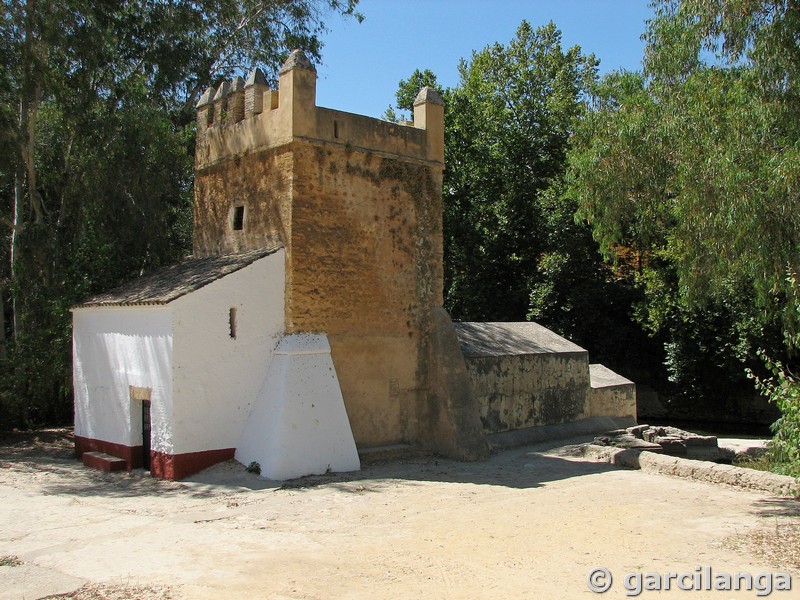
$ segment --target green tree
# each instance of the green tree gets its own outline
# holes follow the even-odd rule
[[[593,56],[584,55],[578,46],[563,50],[560,31],[551,23],[536,30],[524,21],[509,45],[493,44],[459,65],[460,83],[447,96],[446,110],[445,239],[446,304],[456,319],[524,320],[531,309],[531,296],[541,278],[540,261],[547,248],[548,212],[552,203],[545,194],[561,180],[574,119],[584,110],[583,93],[595,77],[597,63]]]
[[[777,15],[759,28],[755,5],[785,6],[782,2],[726,2],[724,10],[716,3],[698,1],[656,3],[657,14],[648,31],[644,74],[613,74],[595,92],[595,109],[579,133],[577,149],[572,156],[573,190],[580,200],[582,214],[593,223],[595,233],[608,255],[615,246],[633,247],[647,258],[668,261],[678,277],[677,285],[682,301],[695,304],[727,296],[733,286],[750,285],[755,303],[769,316],[780,315],[789,335],[797,326],[797,290],[792,281],[800,264],[800,215],[796,209],[799,187],[798,120],[800,105],[794,102],[793,66],[780,72],[784,90],[778,94],[779,82],[764,79],[768,73],[775,77],[780,58],[767,60],[760,33],[763,28],[772,40],[776,24],[785,21]],[[744,27],[739,16],[748,9],[752,12],[746,32],[751,42],[742,48],[736,34]],[[729,12],[738,14],[731,38],[720,39]],[[705,53],[716,47],[718,51],[709,63]],[[712,4],[720,9],[714,20]]]
[[[410,111],[419,89],[427,84],[440,90],[445,102],[444,236],[445,240],[445,304],[455,319],[467,320],[536,320],[589,349],[593,356],[643,382],[661,372],[659,348],[631,318],[630,306],[642,294],[605,264],[586,222],[575,221],[576,202],[563,188],[566,155],[575,123],[584,114],[586,91],[595,79],[597,61],[576,47],[563,49],[560,33],[554,24],[535,29],[524,21],[509,45],[493,44],[460,63],[460,83],[453,89],[440,89],[433,72],[418,70],[400,83],[396,98],[396,109]]]
[[[355,16],[356,0],[223,0],[143,2],[116,2],[109,0],[12,0],[4,4],[0,25],[0,217],[6,241],[0,251],[4,316],[10,316],[2,330],[0,364],[0,426],[68,420],[71,416],[70,306],[82,298],[184,256],[189,251],[191,220],[191,192],[194,139],[193,105],[202,89],[258,64],[274,78],[278,67],[293,47],[303,48],[313,59],[319,60],[324,19],[336,13]]]
[[[607,257],[621,263],[632,255],[638,264],[636,280],[647,295],[640,312],[642,321],[668,337],[668,362],[673,375],[696,400],[725,394],[713,381],[741,381],[745,366],[755,367],[755,350],[762,347],[772,356],[786,356],[796,350],[800,308],[796,281],[800,260],[800,212],[798,208],[800,162],[797,37],[800,32],[800,15],[795,2],[759,0],[665,0],[652,3],[657,13],[647,28],[644,73],[613,73],[593,91],[593,109],[578,130],[570,160],[570,191],[579,201],[581,216],[589,220]],[[714,371],[697,372],[700,364],[715,364]],[[697,384],[704,378],[707,389],[703,391]]]
[[[436,76],[431,70],[427,69],[423,71],[416,69],[408,79],[402,80],[398,83],[398,89],[396,93],[396,104],[394,107],[390,106],[384,114],[384,119],[389,121],[396,122],[403,120],[409,120],[413,121],[413,105],[419,91],[424,87],[428,86],[437,90],[440,94],[444,94],[444,89],[438,84]]]

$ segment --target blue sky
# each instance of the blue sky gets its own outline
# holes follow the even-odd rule
[[[594,53],[601,61],[601,73],[621,68],[635,70],[640,67],[643,45],[639,38],[645,29],[645,22],[652,14],[648,0],[360,0],[359,10],[366,17],[363,23],[332,17],[327,21],[332,31],[324,37],[323,64],[318,68],[317,105],[380,118],[393,99],[399,81],[406,78],[416,69],[431,69],[446,88],[456,85],[458,80],[457,66],[461,58],[469,58],[472,52],[495,42],[509,43],[523,18],[535,27],[551,20],[562,30],[564,46],[580,45],[585,53]]]

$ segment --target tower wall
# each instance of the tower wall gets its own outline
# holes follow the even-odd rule
[[[319,107],[315,103],[316,72],[304,56],[293,53],[280,73],[279,91],[267,90],[262,74],[251,74],[244,92],[244,117],[238,121],[219,115],[218,102],[198,105],[198,136],[196,160],[194,254],[209,255],[256,249],[279,239],[286,249],[286,333],[327,333],[355,440],[360,447],[406,442],[421,443],[437,437],[428,424],[432,398],[430,370],[437,367],[429,352],[433,310],[442,305],[442,216],[441,193],[444,149],[443,105],[433,89],[420,94],[415,111],[416,128]]]
[[[412,440],[417,436],[417,407],[426,389],[425,341],[432,307],[442,304],[441,168],[329,143],[303,142],[295,146],[292,215],[292,278],[287,283],[287,328],[291,331],[325,331],[328,335],[356,441],[370,446]]]

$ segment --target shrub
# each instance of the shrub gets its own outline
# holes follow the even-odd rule
[[[790,369],[780,362],[767,358],[764,353],[760,353],[773,377],[766,379],[761,379],[750,373],[750,377],[754,379],[758,390],[776,404],[781,412],[781,416],[772,426],[774,437],[768,445],[768,456],[774,466],[773,470],[787,475],[800,477],[800,380]]]

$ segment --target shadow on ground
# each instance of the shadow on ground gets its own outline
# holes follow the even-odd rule
[[[755,513],[760,516],[767,517],[800,517],[800,499],[796,498],[785,498],[772,497],[759,500],[755,503]]]
[[[153,495],[164,496],[177,495],[202,498],[263,490],[280,491],[299,490],[328,486],[347,492],[381,491],[382,486],[374,484],[384,481],[467,483],[515,488],[536,488],[550,482],[618,470],[615,465],[575,460],[577,444],[585,440],[570,440],[570,446],[563,441],[499,452],[485,461],[460,462],[428,455],[414,454],[407,458],[364,465],[361,471],[311,476],[285,481],[266,480],[246,471],[243,466],[232,460],[215,466],[180,482],[155,480],[142,470],[119,473],[105,473],[84,467],[75,457],[68,458],[71,439],[65,430],[55,436],[22,436],[13,443],[0,448],[0,478],[4,469],[37,475],[44,493],[79,496],[124,497]]]

